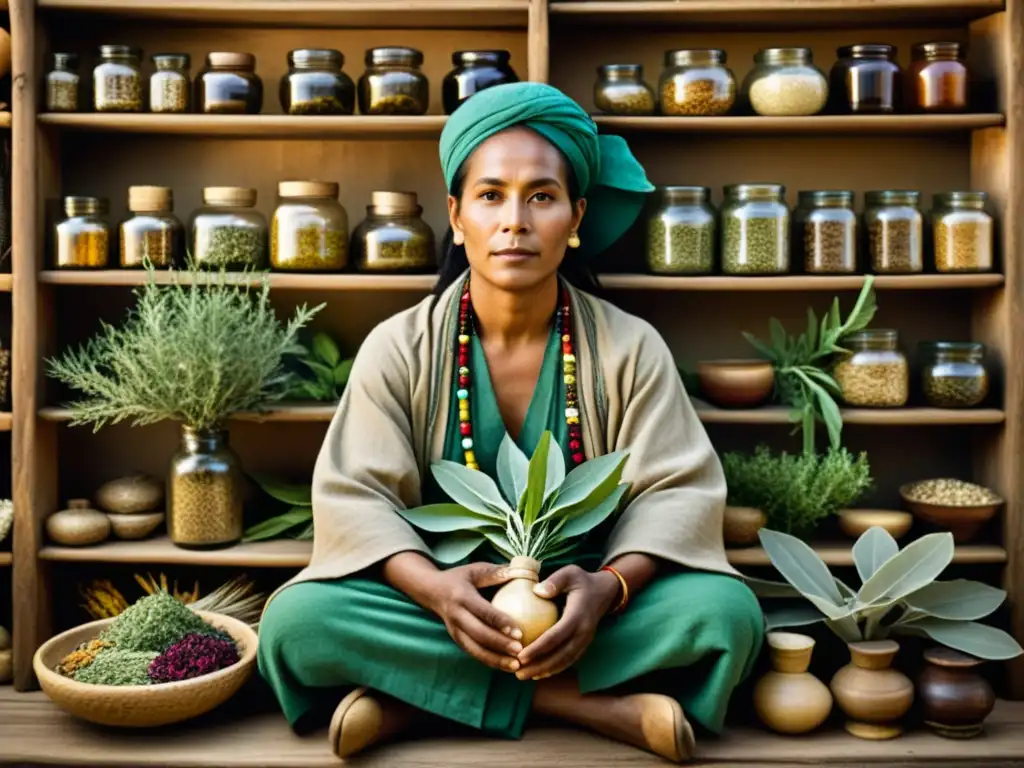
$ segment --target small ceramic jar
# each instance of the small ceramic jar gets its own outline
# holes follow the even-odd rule
[[[984,661],[946,647],[935,647],[925,651],[924,658],[927,664],[919,678],[917,689],[925,724],[938,735],[957,739],[972,738],[982,733],[984,721],[994,708],[996,699],[991,684],[978,672]]]
[[[789,632],[768,632],[765,638],[770,651],[772,670],[757,681],[753,695],[755,709],[762,722],[776,732],[787,734],[806,733],[820,726],[830,714],[833,706],[833,697],[827,686],[808,672],[815,641],[808,636]]]
[[[898,642],[891,640],[849,643],[851,662],[836,672],[829,685],[836,703],[847,716],[846,729],[851,735],[871,740],[893,738],[903,733],[902,718],[907,714],[914,700],[914,687],[912,681],[900,671],[890,668],[899,648]]]

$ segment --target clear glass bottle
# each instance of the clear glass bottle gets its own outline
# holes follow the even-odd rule
[[[205,187],[203,191],[203,206],[192,215],[190,225],[192,236],[192,258],[198,265],[209,268],[260,268],[265,266],[267,249],[267,222],[263,215],[255,209],[257,194],[255,189],[236,187]]]
[[[643,80],[643,67],[638,64],[609,64],[598,67],[598,78],[594,87],[594,102],[597,109],[605,114],[623,116],[644,116],[653,115],[655,110],[655,96],[653,91]]]
[[[666,51],[664,58],[664,69],[659,80],[660,108],[662,114],[673,116],[719,116],[727,114],[734,105],[736,98],[736,82],[732,71],[725,66],[727,58],[725,51],[718,49],[681,49]]]
[[[107,267],[109,263],[110,226],[105,217],[108,211],[107,199],[92,197],[70,196],[64,198],[64,210],[66,218],[56,225],[55,238],[56,249],[55,264],[56,269],[102,269]]]
[[[46,76],[46,110],[52,112],[76,112],[79,108],[79,91],[80,83],[78,55],[74,53],[58,52],[53,54],[53,68]]]
[[[240,459],[229,445],[227,431],[220,429],[199,430],[183,426],[180,446],[171,458],[167,486],[167,528],[170,540],[178,547],[193,549],[212,549],[232,546],[241,540],[244,526],[243,510],[246,482]]]
[[[837,60],[831,69],[829,93],[831,111],[841,114],[891,114],[901,109],[901,92],[902,72],[896,61],[897,50],[895,46],[880,44],[860,44],[841,47],[837,50]]]
[[[94,108],[96,112],[142,112],[142,80],[140,67],[141,49],[124,45],[102,45],[99,49],[100,62],[93,69],[93,92]]]
[[[851,352],[838,360],[833,371],[833,376],[840,389],[843,401],[851,407],[900,407],[906,405],[909,394],[909,367],[907,359],[900,349],[897,330],[888,329],[867,329],[844,336],[843,345]]]
[[[348,265],[348,240],[349,234],[347,213],[338,200],[339,186],[336,182],[306,181],[285,181],[278,184],[278,204],[272,219],[271,230],[271,268],[280,271],[315,272],[334,272],[343,270]]]
[[[297,49],[288,53],[288,72],[281,78],[279,92],[280,102],[285,115],[352,115],[355,108],[355,85],[349,75],[343,72],[344,56],[340,51],[332,49]]]
[[[854,192],[846,190],[818,190],[814,191],[801,191],[798,195],[798,205],[794,215],[794,239],[800,249],[800,254],[805,272],[811,274],[851,274],[857,271],[857,215],[854,210]]]
[[[415,193],[407,192],[374,191],[371,196],[371,205],[367,206],[367,217],[356,227],[352,238],[353,260],[356,269],[361,272],[431,272],[436,266],[435,238],[432,230],[421,218],[422,210]]]
[[[646,244],[648,270],[653,274],[666,275],[688,275],[711,274],[714,267],[714,254],[717,231],[716,222],[716,212],[710,201],[710,188],[696,186],[669,186],[661,189],[661,199],[659,205],[648,220]]]
[[[935,267],[938,272],[946,273],[959,272],[990,272],[994,265],[993,242],[993,218],[985,209],[988,194],[978,191],[955,191],[933,195],[931,219],[934,247]]]
[[[154,113],[186,113],[190,111],[190,97],[192,85],[190,74],[191,59],[189,55],[184,53],[167,53],[152,55],[155,72],[151,75],[149,85],[150,111]]]
[[[737,184],[726,187],[721,216],[722,244],[722,272],[731,275],[762,275],[785,274],[790,268],[789,238],[790,212],[785,200],[785,187],[780,184]]]
[[[912,50],[912,61],[909,73],[912,91],[912,108],[918,112],[941,113],[963,112],[969,108],[969,71],[965,61],[965,46],[957,42],[930,42],[915,45]]]
[[[744,100],[752,111],[763,116],[806,116],[818,114],[826,104],[828,95],[828,83],[824,74],[813,62],[812,51],[808,48],[767,48],[759,51],[754,58],[755,65],[744,80],[743,91]]]
[[[260,114],[263,102],[263,84],[261,78],[255,73],[256,59],[253,54],[241,52],[212,52],[207,55],[204,69],[196,79],[196,97],[197,111],[208,114]]]
[[[120,265],[124,268],[143,268],[147,259],[154,267],[163,268],[179,266],[183,263],[184,243],[184,228],[173,212],[173,194],[171,188],[159,186],[131,186],[129,190],[129,210],[134,214],[120,224]]]
[[[924,398],[928,405],[939,408],[966,408],[980,405],[989,393],[989,375],[984,363],[985,345],[977,342],[938,342],[921,342],[921,381]]]
[[[442,101],[446,114],[452,114],[458,106],[477,92],[499,84],[519,82],[519,78],[510,64],[511,53],[506,50],[475,50],[473,51],[456,51],[452,56],[453,70],[446,74],[442,82]]]
[[[865,194],[864,226],[871,269],[878,274],[909,274],[923,272],[923,217],[919,208],[920,192],[904,190],[885,190],[881,191],[870,191]]]
[[[358,97],[360,113],[367,115],[424,115],[429,106],[429,82],[420,69],[423,62],[423,54],[416,49],[404,47],[378,47],[367,51],[365,57],[366,68],[358,82]]]

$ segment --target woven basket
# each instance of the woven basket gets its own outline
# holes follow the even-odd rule
[[[243,622],[220,614],[197,611],[198,615],[215,627],[229,634],[237,643],[240,659],[238,663],[213,673],[184,681],[140,686],[113,686],[82,683],[54,672],[61,659],[81,644],[94,638],[115,619],[106,619],[88,623],[54,636],[39,648],[33,657],[33,668],[43,690],[56,705],[73,715],[97,724],[125,727],[153,727],[185,721],[210,711],[230,699],[249,679],[255,667],[257,644],[256,632]]]

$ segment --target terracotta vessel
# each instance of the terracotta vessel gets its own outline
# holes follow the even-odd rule
[[[995,695],[990,684],[978,671],[983,661],[963,653],[943,647],[935,647],[925,652],[924,657],[927,664],[918,681],[918,689],[924,721],[928,727],[942,737],[963,739],[975,737],[982,732],[984,719],[992,712],[995,702]]]
[[[893,538],[898,540],[909,531],[913,523],[913,517],[910,513],[896,510],[872,509],[845,509],[838,512],[839,525],[843,533],[853,538],[857,538],[871,527],[880,527],[886,530]]]
[[[724,511],[723,524],[723,533],[725,544],[733,546],[749,546],[759,542],[758,531],[767,524],[767,517],[761,510],[750,507],[742,507],[726,506]]]
[[[813,730],[826,720],[832,710],[833,698],[827,686],[807,671],[809,666],[815,641],[808,636],[786,632],[769,632],[767,636],[773,670],[763,676],[756,685],[753,693],[755,708],[760,719],[771,729],[781,733],[798,734]]]
[[[984,524],[993,517],[1003,503],[1002,499],[989,503],[970,506],[946,505],[916,501],[907,495],[914,484],[908,484],[900,487],[900,495],[913,514],[925,521],[951,532],[956,543],[964,543],[970,541]]]
[[[907,676],[890,667],[899,648],[898,642],[890,640],[850,643],[851,662],[839,670],[831,680],[831,690],[840,709],[847,715],[846,730],[856,737],[875,740],[892,738],[901,734],[903,729],[899,721],[909,711],[914,699],[914,685]]]
[[[703,361],[698,363],[697,369],[702,395],[711,402],[720,407],[747,408],[761,405],[771,396],[774,385],[774,368],[769,361],[737,359],[732,360]]]

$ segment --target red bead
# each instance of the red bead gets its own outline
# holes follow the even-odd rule
[[[563,354],[572,354],[572,348],[571,344],[567,343],[566,343],[562,345]]]
[[[572,439],[569,443],[570,450],[575,452],[580,450],[581,444],[579,440]]]
[[[572,453],[572,458],[574,462],[578,465],[583,463],[584,459],[584,455],[580,452]]]
[[[459,386],[464,388],[469,386],[470,380],[469,376],[460,376],[458,380]]]
[[[460,432],[463,437],[469,437],[471,434],[471,424],[468,422],[462,422],[460,425]]]
[[[570,425],[569,435],[571,440],[577,440],[581,439],[582,435],[581,431],[578,427],[578,425]]]
[[[459,357],[459,366],[468,366],[468,355],[460,350]]]

